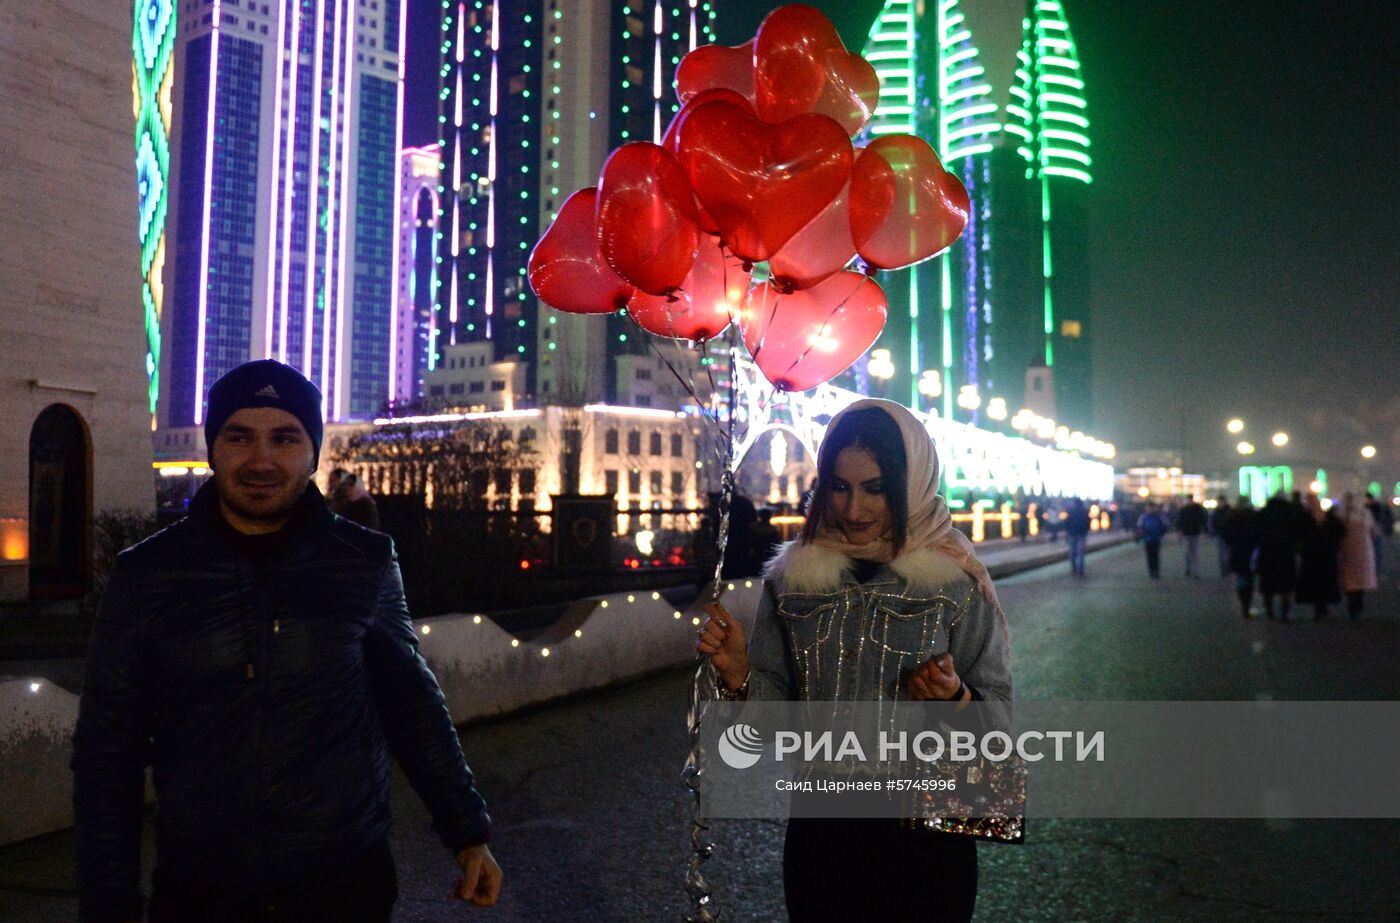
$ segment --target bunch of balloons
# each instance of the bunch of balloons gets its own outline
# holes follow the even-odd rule
[[[754,39],[739,47],[705,46],[686,54],[676,73],[677,93],[681,107],[660,142],[623,144],[608,157],[597,185],[572,194],[531,254],[527,275],[536,294],[559,311],[605,314],[625,308],[642,328],[659,336],[707,342],[738,321],[746,347],[765,376],[780,390],[807,390],[842,373],[876,341],[887,317],[885,293],[867,273],[850,269],[858,256],[868,270],[902,269],[949,248],[963,231],[969,214],[968,193],[925,141],[912,135],[883,134],[859,149],[852,142],[878,104],[879,81],[866,59],[848,51],[827,16],[807,5],[780,6],[764,19]],[[753,285],[753,269],[766,262],[767,280]]]

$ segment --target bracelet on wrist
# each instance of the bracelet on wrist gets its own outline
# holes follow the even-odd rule
[[[730,690],[724,679],[720,677],[716,687],[719,698],[725,701],[739,701],[747,698],[752,672],[751,668],[746,674],[744,680],[737,688]]]

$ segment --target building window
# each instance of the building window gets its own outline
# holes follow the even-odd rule
[[[650,435],[649,444],[649,454],[653,456],[658,456],[662,454],[662,436],[660,432],[653,431]]]
[[[650,475],[650,483],[651,493],[655,496],[662,494],[663,484],[663,472],[659,471],[653,471]]]
[[[635,396],[634,404],[638,407],[648,408],[652,406],[652,399],[650,395],[642,394]]]
[[[633,430],[628,432],[627,443],[627,452],[631,455],[641,455],[641,431]]]
[[[519,478],[520,492],[522,496],[532,496],[536,490],[536,481],[537,475],[535,470],[531,469],[525,469],[520,472]]]
[[[453,395],[460,395],[464,393],[465,389],[464,384],[459,382],[460,383],[451,383],[449,386],[449,393]]]
[[[678,433],[673,433],[670,437],[670,453],[671,457],[679,458],[683,456],[683,441],[682,436]]]
[[[619,434],[617,429],[608,429],[605,433],[605,445],[604,450],[606,454],[617,454],[619,447]]]
[[[498,495],[511,493],[512,473],[510,470],[496,471],[494,476],[495,488]]]
[[[485,389],[485,383],[480,381],[474,381],[470,383],[470,393],[475,394],[483,393]]]
[[[444,393],[444,386],[440,385],[432,385],[430,388],[430,396],[442,396]]]
[[[491,392],[504,392],[506,389],[506,382],[503,380],[493,380],[491,383]]]
[[[684,492],[684,473],[679,471],[672,471],[670,477],[670,482],[671,494],[679,499]]]
[[[616,494],[619,486],[619,474],[617,470],[605,470],[606,493],[611,494]]]
[[[648,381],[652,380],[652,373],[651,369],[639,368],[635,370],[635,379],[641,381]]]
[[[641,471],[635,469],[629,472],[628,485],[630,494],[634,496],[640,493],[641,489]]]
[[[1066,338],[1080,338],[1082,335],[1082,323],[1077,320],[1071,320],[1067,319],[1061,321],[1061,335]]]

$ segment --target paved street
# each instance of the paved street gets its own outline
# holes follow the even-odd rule
[[[684,713],[688,673],[669,671],[632,685],[463,731],[464,747],[496,815],[494,849],[507,874],[502,905],[486,914],[446,902],[453,866],[432,838],[424,812],[401,779],[396,780],[394,849],[400,865],[402,895],[396,920],[601,921],[676,920],[683,910],[688,806],[678,777],[685,750]],[[1182,551],[1170,542],[1163,551],[1163,581],[1148,581],[1140,549],[1129,544],[1090,555],[1086,580],[1074,580],[1063,563],[998,581],[1011,624],[1019,699],[1400,699],[1395,657],[1400,640],[1400,556],[1392,546],[1383,588],[1358,623],[1338,616],[1318,624],[1306,610],[1294,624],[1239,619],[1227,580],[1181,580]],[[1400,920],[1400,821],[1152,821],[1037,821],[1023,847],[982,845],[978,921]],[[780,873],[781,823],[731,820],[715,824],[716,857],[706,868],[726,920],[783,921]],[[37,922],[73,919],[72,836],[65,833],[0,850],[0,920]]]

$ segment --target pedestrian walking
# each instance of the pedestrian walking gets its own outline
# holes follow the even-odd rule
[[[321,393],[299,372],[270,359],[237,366],[209,390],[205,435],[213,477],[195,495],[187,517],[120,555],[95,622],[73,746],[79,916],[83,922],[141,920],[140,855],[144,770],[151,765],[159,805],[150,922],[317,921],[388,922],[398,889],[389,845],[389,754],[391,750],[433,817],[434,827],[463,870],[454,897],[483,906],[496,902],[502,875],[487,846],[491,821],[462,753],[442,692],[419,651],[390,538],[332,515],[311,480],[322,440]]]
[[[696,648],[710,658],[724,697],[769,700],[843,701],[1011,701],[1009,633],[990,578],[967,539],[954,528],[946,502],[938,494],[939,460],[926,430],[909,411],[890,401],[860,400],[834,417],[818,455],[818,485],[801,538],[785,545],[771,564],[750,644],[740,622],[718,605],[711,607]],[[926,919],[964,922],[972,917],[977,887],[976,839],[1021,840],[1020,818],[1004,817],[984,820],[943,819],[938,824],[877,819],[794,818],[788,825],[784,849],[784,886],[791,921]],[[935,646],[949,617],[946,649]]]
[[[1335,508],[1324,511],[1319,499],[1315,494],[1308,494],[1303,503],[1306,515],[1302,521],[1297,588],[1297,600],[1300,605],[1313,605],[1317,621],[1326,618],[1329,606],[1340,603],[1339,560],[1340,544],[1345,528]]]
[[[1144,512],[1139,518],[1136,525],[1137,540],[1142,543],[1145,550],[1149,575],[1153,579],[1160,579],[1160,554],[1162,542],[1168,531],[1168,524],[1160,507],[1155,503],[1148,503]]]
[[[1348,616],[1353,619],[1359,618],[1364,607],[1365,593],[1378,589],[1378,578],[1374,548],[1374,540],[1379,530],[1374,517],[1358,500],[1355,494],[1349,492],[1344,495],[1341,517],[1344,528],[1340,549],[1340,578],[1341,588],[1346,597]]]
[[[1229,577],[1231,573],[1230,566],[1230,546],[1225,537],[1226,524],[1231,512],[1227,497],[1222,494],[1217,497],[1215,508],[1211,510],[1207,522],[1207,531],[1214,538],[1217,550],[1217,561],[1221,580]]]
[[[1259,591],[1263,599],[1266,618],[1275,618],[1275,599],[1279,602],[1278,615],[1282,622],[1289,622],[1297,576],[1297,556],[1300,537],[1299,512],[1281,493],[1269,499],[1258,514],[1256,525],[1259,547],[1256,569],[1259,577]]]
[[[1223,536],[1230,549],[1230,568],[1234,578],[1235,589],[1242,618],[1251,618],[1255,581],[1255,563],[1258,546],[1258,534],[1255,520],[1257,514],[1247,496],[1241,496],[1225,521]]]
[[[1206,531],[1207,519],[1206,510],[1195,496],[1191,496],[1186,504],[1181,507],[1176,519],[1176,527],[1181,536],[1185,554],[1185,574],[1187,578],[1199,579],[1199,548],[1202,534]]]
[[[1085,562],[1088,536],[1091,530],[1091,519],[1088,508],[1083,499],[1076,497],[1069,501],[1064,525],[1069,552],[1069,558],[1073,575],[1085,577]]]

